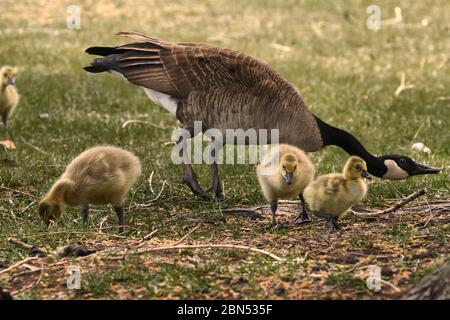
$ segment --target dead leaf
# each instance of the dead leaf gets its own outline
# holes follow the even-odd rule
[[[0,141],[0,145],[2,145],[5,150],[15,150],[16,148],[16,147],[13,141],[9,140],[2,140],[4,141]]]

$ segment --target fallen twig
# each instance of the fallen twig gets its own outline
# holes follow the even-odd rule
[[[413,88],[415,86],[410,84],[406,85],[405,82],[405,74],[403,71],[401,74],[401,82],[398,88],[396,89],[395,94],[397,97],[402,91]]]
[[[20,194],[21,194],[37,199],[38,197],[28,193],[18,190],[3,186],[0,186],[0,188],[8,191],[16,192]]]
[[[194,232],[200,228],[200,225],[198,225],[191,230],[185,235],[177,241],[176,242],[171,245],[174,246],[181,244],[184,240],[185,240]]]
[[[358,212],[352,211],[353,214],[358,217],[371,219],[372,218],[394,212],[404,206],[410,202],[423,195],[427,192],[427,188],[423,188],[417,191],[416,191],[397,203],[393,206],[384,210],[373,212]]]
[[[8,242],[9,242],[19,247],[28,251],[30,256],[44,257],[48,254],[46,250],[33,245],[28,244],[17,239],[13,238],[8,238]]]
[[[28,286],[13,292],[10,293],[13,295],[13,296],[20,293],[30,290],[37,286],[41,281],[43,277],[44,271],[44,263],[42,260],[41,264],[40,273],[39,277],[37,281]]]
[[[8,272],[18,267],[23,264],[33,260],[38,259],[38,257],[28,257],[16,263],[5,269],[0,271],[0,275]]]
[[[162,129],[166,129],[163,127],[159,126],[152,123],[139,120],[128,120],[124,122],[121,127],[124,128],[130,124],[135,123],[143,124],[151,126],[155,128]]]
[[[158,232],[158,229],[153,230],[152,232],[145,236],[140,240],[139,239],[139,243],[143,242],[151,237],[157,232]]]
[[[198,244],[196,245],[185,245],[167,246],[147,248],[140,250],[133,252],[139,254],[144,253],[151,252],[164,251],[168,251],[188,249],[211,249],[215,248],[224,249],[235,249],[254,252],[266,255],[277,261],[284,261],[285,259],[278,256],[267,251],[260,249],[252,247],[242,245],[226,244]],[[131,250],[130,253],[133,253]]]

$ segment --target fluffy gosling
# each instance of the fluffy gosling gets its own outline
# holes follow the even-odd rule
[[[130,189],[141,173],[141,167],[139,159],[131,153],[118,147],[108,146],[96,146],[83,152],[70,162],[65,171],[52,187],[39,204],[39,214],[45,223],[49,226],[50,221],[59,219],[63,212],[65,206],[77,207],[82,206],[81,212],[83,221],[86,224],[89,210],[89,204],[111,204],[113,207],[118,217],[119,229],[120,234],[124,232],[124,212],[123,205]]]
[[[314,166],[305,153],[296,147],[290,145],[282,144],[273,147],[266,153],[261,162],[257,167],[257,176],[264,196],[271,206],[272,216],[272,225],[276,225],[276,221],[275,216],[278,205],[278,200],[283,199],[289,199],[298,196],[302,203],[301,211],[295,220],[298,224],[310,221],[302,194],[306,186],[311,182],[314,177],[315,171]]]
[[[0,115],[1,115],[4,128],[6,131],[8,128],[8,119],[17,106],[19,101],[19,96],[17,90],[15,86],[15,82],[17,74],[17,68],[9,66],[3,66],[0,70]]]
[[[362,178],[372,179],[367,171],[367,166],[364,160],[356,156],[353,156],[348,159],[344,168],[343,173],[332,173],[320,176],[305,189],[303,194],[306,202],[309,207],[310,211],[320,216],[328,218],[330,226],[332,231],[339,229],[338,219],[344,216],[351,207],[359,203],[365,196],[367,192],[367,186]]]

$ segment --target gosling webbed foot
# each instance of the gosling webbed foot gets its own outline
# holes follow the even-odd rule
[[[301,210],[303,211],[294,219],[294,224],[303,224],[308,223],[312,221],[309,216],[307,212],[305,210]]]
[[[331,230],[331,232],[335,232],[339,230],[341,227],[339,223],[338,222],[338,218],[333,216],[329,218],[329,223]]]
[[[311,222],[311,220],[309,216],[307,207],[306,203],[302,194],[301,195],[300,193],[299,198],[302,204],[301,210],[299,214],[294,220],[294,224],[302,224],[306,223]]]

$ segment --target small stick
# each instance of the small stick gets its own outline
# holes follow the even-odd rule
[[[141,243],[153,236],[154,234],[158,232],[158,229],[153,230],[152,232],[145,236],[141,239],[140,239],[138,243]]]
[[[18,267],[23,264],[36,259],[39,257],[28,257],[16,263],[5,269],[0,271],[0,275],[8,272]]]
[[[358,217],[371,219],[372,218],[394,212],[404,206],[410,202],[423,195],[427,192],[427,188],[423,188],[417,191],[416,191],[397,203],[393,206],[384,210],[373,212],[358,212],[352,211],[353,214]]]
[[[39,152],[40,152],[46,155],[49,155],[49,153],[29,143],[25,141],[23,141],[25,144]]]
[[[152,123],[139,120],[127,120],[129,121],[125,121],[122,125],[122,128],[124,128],[130,124],[132,123],[136,123],[143,124],[151,126],[155,128],[162,129],[166,129],[163,127],[159,126]]]
[[[194,232],[200,228],[200,225],[198,225],[191,230],[185,235],[177,241],[176,242],[172,244],[172,246],[176,246],[180,244],[185,240]]]
[[[401,82],[398,88],[396,89],[395,94],[397,96],[403,91],[407,89],[410,89],[414,87],[414,85],[406,85],[405,82],[405,74],[403,71],[401,74]]]
[[[217,248],[222,249],[237,249],[246,251],[250,251],[266,255],[277,261],[285,261],[285,259],[264,250],[252,247],[242,245],[224,244],[198,244],[196,245],[186,245],[168,246],[148,248],[141,250],[135,252],[138,253],[154,252],[161,251],[169,251],[187,249],[198,249],[202,248],[207,249]]]
[[[35,200],[31,202],[28,206],[24,208],[21,212],[22,213],[26,212],[27,210],[37,202],[37,200]]]
[[[40,275],[37,281],[28,286],[13,292],[10,294],[14,295],[30,290],[37,286],[41,281],[43,277],[44,271],[44,264],[45,263],[41,262],[41,266],[40,271],[41,269]]]
[[[16,245],[21,248],[26,250],[30,250],[33,246],[29,244],[23,242],[14,238],[8,238],[8,242],[9,242]]]
[[[37,199],[38,197],[28,193],[18,190],[3,186],[0,186],[0,188],[6,190],[16,192],[33,198]]]
[[[12,238],[8,238],[8,241],[13,244],[17,245],[19,247],[28,251],[29,251],[30,255],[32,254],[36,256],[36,255],[41,257],[46,256],[47,256],[47,251],[36,246],[31,245],[23,242],[17,239],[10,237]]]

